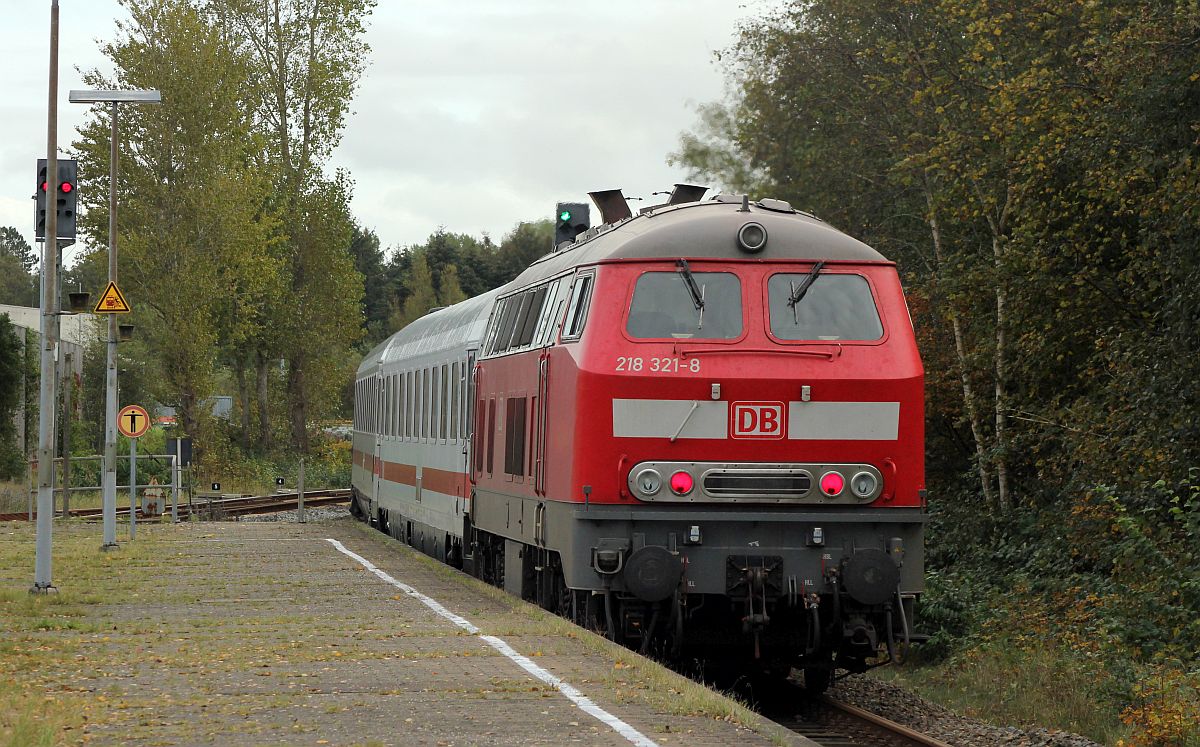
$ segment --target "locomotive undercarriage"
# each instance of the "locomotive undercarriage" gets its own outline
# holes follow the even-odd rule
[[[469,526],[464,568],[514,594],[631,647],[677,662],[736,663],[737,668],[787,675],[794,667],[805,671],[808,686],[823,690],[836,670],[858,672],[891,659],[902,641],[911,639],[913,602],[921,582],[923,516],[919,510],[890,512],[867,524],[861,517],[816,512],[800,516],[783,512],[669,510],[540,502],[524,508],[515,497],[502,508],[511,528],[526,525],[510,517],[534,516],[539,546]],[[705,520],[699,534],[683,520]],[[824,543],[812,547],[813,528]],[[799,542],[770,542],[798,536]]]
[[[922,514],[900,510],[879,522],[843,521],[836,514],[786,515],[782,513],[691,512],[675,517],[658,509],[647,521],[624,507],[590,506],[583,521],[575,504],[529,507],[543,547],[488,531],[466,521],[462,538],[407,521],[397,513],[376,508],[369,519],[382,531],[430,555],[624,645],[697,671],[715,670],[783,676],[800,668],[810,689],[823,691],[836,671],[859,672],[890,659],[905,640],[912,640],[913,600],[920,587]],[[730,543],[728,536],[812,537],[811,516],[819,517],[823,546]],[[706,517],[701,537],[679,540],[692,529],[671,519]],[[523,509],[507,506],[505,515],[524,517]],[[356,501],[354,512],[367,516]]]

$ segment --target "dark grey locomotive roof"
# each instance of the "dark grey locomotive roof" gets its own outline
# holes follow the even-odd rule
[[[405,327],[377,346],[364,359],[359,368],[360,376],[386,361],[478,346],[495,298],[562,273],[574,267],[616,260],[663,259],[746,259],[763,261],[812,260],[867,262],[887,262],[877,251],[814,217],[786,207],[786,203],[770,200],[748,204],[748,212],[743,212],[743,200],[720,196],[710,200],[657,207],[615,224],[592,228],[570,245],[542,257],[510,283],[464,302],[433,312]],[[747,253],[738,247],[737,232],[748,222],[756,222],[765,227],[768,237],[765,247],[757,253]]]
[[[872,248],[807,214],[749,204],[749,212],[743,212],[743,203],[717,199],[656,208],[616,224],[589,231],[574,243],[541,258],[505,288],[515,289],[557,274],[572,267],[611,260],[642,259],[747,259],[763,261],[798,260],[821,260],[865,262],[887,262],[885,258]],[[768,238],[765,247],[757,253],[746,253],[737,244],[737,232],[747,222],[757,222],[767,230]],[[766,204],[783,204],[773,201],[762,201]],[[593,237],[583,238],[593,231],[597,231]]]

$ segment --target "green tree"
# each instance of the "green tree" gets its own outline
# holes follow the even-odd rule
[[[22,401],[23,345],[21,330],[12,325],[8,316],[0,314],[0,479],[7,480],[16,479],[24,475],[24,456],[16,440],[17,432],[15,419]]]
[[[387,289],[388,279],[385,271],[384,256],[378,237],[374,231],[354,225],[349,251],[354,259],[355,269],[363,278],[363,287],[362,310],[365,338],[368,344],[372,346],[387,336],[388,298]]]
[[[266,361],[282,356],[287,362],[286,386],[291,437],[296,448],[307,453],[309,419],[337,403],[336,390],[323,385],[322,371],[314,369],[347,354],[361,329],[362,277],[355,271],[350,252],[353,225],[348,212],[350,180],[341,173],[331,180],[323,177],[322,168],[341,136],[346,114],[370,50],[362,38],[375,0],[266,0],[210,0],[208,7],[243,53],[253,60],[256,73],[245,88],[247,102],[267,139],[262,158],[275,186],[272,202],[282,222],[283,245],[279,254],[286,266],[287,288],[259,318],[259,328],[273,331],[256,337],[261,394]],[[315,217],[329,222],[323,226],[314,223]],[[314,303],[298,304],[300,298]]]
[[[213,393],[220,343],[243,338],[250,315],[238,311],[262,303],[262,291],[279,272],[278,262],[267,252],[275,224],[263,208],[263,195],[270,191],[264,173],[253,164],[262,147],[241,98],[251,76],[248,62],[207,17],[184,0],[125,0],[132,20],[119,28],[116,40],[101,47],[116,68],[116,78],[109,81],[96,72],[85,74],[85,83],[95,88],[154,88],[163,91],[163,104],[142,109],[122,123],[121,204],[118,245],[123,289],[133,308],[140,335],[157,352],[157,400],[175,407],[185,433],[200,436],[207,412],[203,401]],[[102,200],[109,148],[108,110],[97,106],[77,141],[87,214],[82,227],[99,246],[105,244],[107,211]]]
[[[39,306],[38,292],[40,285],[38,276],[36,271],[39,263],[37,253],[29,245],[19,231],[13,227],[0,227],[0,304],[27,306]]]

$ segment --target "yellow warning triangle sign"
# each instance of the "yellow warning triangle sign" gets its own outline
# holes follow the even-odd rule
[[[99,314],[107,314],[130,313],[131,308],[114,281],[110,281],[100,298],[94,309],[94,313]]]

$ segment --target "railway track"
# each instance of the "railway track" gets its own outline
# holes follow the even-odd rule
[[[220,498],[193,500],[190,504],[182,503],[178,506],[179,518],[187,518],[193,515],[208,519],[217,519],[298,509],[298,495],[295,491],[256,496],[224,496]],[[305,491],[305,508],[349,502],[351,492],[347,489]],[[102,509],[96,508],[70,510],[70,516],[74,518],[94,519],[102,517]],[[28,519],[28,512],[0,514],[0,521],[23,521]],[[117,516],[128,516],[131,509],[127,507],[117,507]],[[139,509],[137,517],[146,519],[153,518],[144,516]]]
[[[825,695],[815,698],[799,695],[801,706],[790,714],[767,714],[775,722],[825,747],[949,747],[953,746],[865,710]]]

